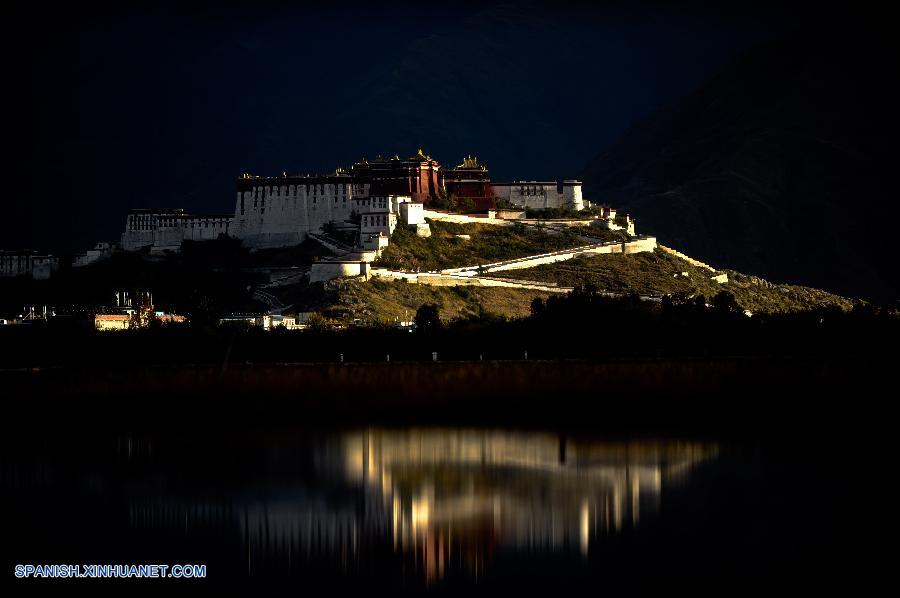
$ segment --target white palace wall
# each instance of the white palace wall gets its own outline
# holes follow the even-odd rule
[[[152,251],[178,250],[184,240],[214,240],[223,234],[231,234],[233,218],[229,215],[188,216],[181,210],[137,210],[127,216],[126,229],[121,238],[122,248],[127,251],[133,251],[150,246]]]
[[[324,177],[253,177],[245,174],[239,179],[233,215],[197,216],[186,214],[182,209],[137,209],[129,213],[125,232],[122,236],[122,248],[128,252],[149,247],[154,252],[178,250],[184,240],[213,240],[224,234],[241,240],[244,246],[252,248],[283,247],[301,243],[311,234],[320,234],[327,223],[349,221],[354,215],[363,217],[362,232],[391,234],[394,226],[392,214],[399,214],[404,222],[417,225],[417,235],[426,236],[430,233],[424,219],[429,217],[454,222],[476,222],[509,226],[507,221],[495,218],[493,212],[481,217],[435,212],[406,196],[370,196],[369,184],[354,184],[351,177],[340,173]],[[538,208],[566,207],[580,209],[584,206],[580,181],[548,182],[518,182],[493,185],[496,194],[516,205]],[[373,224],[373,215],[385,216],[392,222]]]
[[[584,207],[582,185],[579,181],[565,180],[560,187],[557,182],[517,181],[509,183],[498,183],[492,184],[492,190],[496,196],[519,208],[536,209],[569,208],[581,211]]]
[[[302,242],[310,232],[320,232],[325,223],[349,219],[352,213],[358,210],[360,200],[368,199],[368,185],[354,185],[341,183],[272,185],[270,179],[265,183],[237,193],[232,235],[243,240],[245,246],[257,248],[293,245]]]

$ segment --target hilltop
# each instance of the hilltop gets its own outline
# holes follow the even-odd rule
[[[531,302],[537,297],[543,299],[577,286],[589,286],[603,293],[652,297],[671,295],[684,301],[702,296],[709,300],[724,291],[733,295],[739,308],[754,313],[788,313],[827,307],[849,310],[856,304],[853,300],[818,289],[796,285],[771,283],[761,278],[731,270],[714,271],[658,249],[652,252],[625,255],[620,253],[583,255],[567,261],[499,272],[482,281],[475,280],[445,281],[437,286],[376,277],[367,282],[360,279],[337,279],[323,283],[292,285],[277,292],[283,303],[294,305],[298,311],[315,311],[337,321],[357,321],[374,324],[411,320],[418,306],[436,303],[444,320],[477,317],[519,318],[531,314]],[[429,221],[434,235],[423,239],[399,226],[392,236],[390,244],[375,265],[405,271],[436,271],[441,269],[482,264],[575,247],[599,240],[624,241],[625,233],[582,227],[556,229],[545,226],[463,224]],[[496,281],[502,284],[532,285],[536,288],[517,288],[482,286]],[[729,282],[717,283],[712,277],[725,273]]]
[[[555,283],[561,287],[592,285],[600,291],[626,295],[630,294],[659,296],[671,294],[687,299],[703,296],[710,301],[721,291],[732,293],[739,307],[754,313],[789,313],[825,307],[836,307],[847,311],[855,305],[852,300],[817,289],[802,286],[773,284],[760,278],[729,271],[729,283],[721,284],[711,281],[709,273],[679,258],[657,251],[652,253],[629,255],[615,254],[576,258],[568,262],[503,272],[504,279]],[[294,295],[303,310],[317,311],[338,321],[358,320],[373,324],[411,320],[417,308],[424,304],[437,304],[444,320],[482,316],[516,318],[530,316],[532,299],[545,299],[553,293],[531,289],[471,286],[430,286],[376,278],[368,282],[355,279],[339,279],[305,288],[304,296]]]
[[[414,231],[399,226],[391,236],[391,242],[374,265],[398,270],[413,271],[435,271],[443,269],[493,262],[575,247],[596,240],[623,240],[623,234],[604,230],[567,228],[559,230],[519,224],[511,226],[471,223],[458,223],[429,220],[432,236],[425,238],[417,237]],[[586,239],[588,233],[593,239]]]
[[[0,285],[4,306],[12,314],[28,303],[108,305],[113,292],[123,289],[153,289],[155,303],[199,321],[213,321],[232,313],[264,313],[274,308],[295,312],[316,312],[333,321],[378,326],[412,319],[420,305],[435,304],[443,321],[476,318],[521,318],[530,315],[533,300],[568,292],[572,287],[585,286],[613,295],[637,295],[656,300],[668,294],[679,300],[695,300],[702,295],[709,303],[722,290],[734,296],[737,307],[755,313],[786,313],[828,307],[851,310],[854,300],[809,287],[774,283],[732,270],[713,270],[661,250],[626,255],[621,253],[582,255],[566,261],[457,278],[435,276],[419,279],[426,285],[389,278],[345,278],[310,284],[304,275],[315,260],[332,257],[332,251],[311,239],[298,246],[274,250],[249,251],[236,240],[223,240],[185,244],[181,252],[155,257],[126,252],[87,267],[66,269],[49,281],[5,280]],[[564,226],[557,220],[507,224],[461,223],[430,220],[431,238],[418,237],[413,230],[398,226],[374,267],[406,272],[430,272],[465,266],[475,266],[600,243],[616,245],[628,239],[623,231],[611,231],[589,226]],[[715,282],[714,276],[728,275],[725,283]]]
[[[568,262],[507,272],[503,275],[508,278],[557,283],[561,286],[591,285],[601,291],[622,294],[657,295],[675,295],[688,298],[702,295],[708,299],[723,291],[733,294],[740,307],[751,312],[786,313],[831,306],[847,310],[855,305],[852,300],[818,289],[794,285],[774,284],[755,276],[746,275],[730,270],[723,271],[728,275],[728,283],[714,282],[708,270],[693,265],[682,259],[658,249],[654,252],[629,255],[616,254],[578,257]]]
[[[338,279],[306,286],[298,286],[285,293],[285,302],[293,301],[299,311],[315,311],[332,320],[340,322],[357,322],[369,325],[381,325],[412,320],[418,308],[425,304],[437,304],[442,320],[449,321],[459,319],[489,317],[517,318],[529,316],[532,301],[536,296],[545,299],[550,293],[523,289],[468,286],[429,286],[375,278],[367,282],[357,279]]]

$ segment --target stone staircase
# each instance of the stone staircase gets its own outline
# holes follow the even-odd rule
[[[355,248],[347,244],[324,233],[308,233],[309,237],[321,244],[327,248],[338,256],[342,256],[352,252]]]

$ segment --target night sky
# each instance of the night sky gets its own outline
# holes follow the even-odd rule
[[[699,4],[451,3],[388,3],[389,8],[352,2],[324,11],[277,3],[141,7],[18,8],[4,19],[4,55],[7,158],[4,162],[7,210],[0,222],[0,248],[30,247],[64,254],[86,249],[98,240],[118,240],[128,207],[182,207],[192,211],[232,212],[237,174],[324,173],[363,157],[413,154],[419,146],[445,164],[456,164],[469,152],[488,164],[494,179],[557,179],[577,177],[588,162],[635,122],[684,95],[755,44],[783,33],[797,22],[794,13],[762,3],[722,12]]]

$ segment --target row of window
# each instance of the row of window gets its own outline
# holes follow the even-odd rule
[[[300,188],[304,188],[306,195],[326,195],[325,185],[308,185],[294,186],[296,185],[269,187],[271,186],[259,187],[254,187],[252,193],[255,199],[257,196],[264,197],[277,194],[284,195],[294,195]],[[334,194],[339,195],[346,195],[349,191],[349,185],[343,184],[337,185],[328,185],[334,188]],[[273,191],[273,189],[280,190],[279,192]]]
[[[542,188],[519,188],[519,194],[525,196],[540,195],[544,195],[547,193],[546,189]]]
[[[387,198],[375,198],[358,200],[360,205],[367,206],[386,208],[387,206]]]
[[[157,222],[142,220],[136,224],[132,223],[127,229],[131,231],[146,231],[155,230],[158,228],[172,228],[181,226],[182,222],[176,219],[165,219]],[[210,221],[206,220],[200,221],[195,221],[191,220],[191,228],[209,228],[210,226],[217,228],[228,227],[228,220],[216,220]]]
[[[383,226],[387,225],[388,221],[388,215],[363,215],[363,226],[374,226],[379,225]]]
[[[265,197],[260,198],[261,201],[257,201],[257,197],[254,197],[253,208],[259,208],[262,215],[265,211]],[[240,211],[240,215],[245,215],[244,199],[241,197]],[[342,196],[341,201],[342,205],[347,203],[347,198]],[[312,203],[317,206],[317,198],[313,197]],[[338,204],[338,198],[336,196],[333,203]]]

